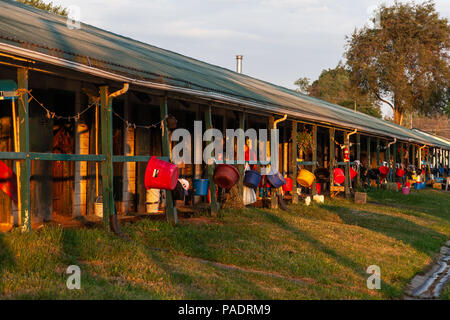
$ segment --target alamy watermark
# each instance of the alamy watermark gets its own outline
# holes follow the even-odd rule
[[[367,280],[367,288],[371,290],[375,289],[380,290],[381,288],[381,270],[379,266],[375,265],[372,265],[367,268],[366,273],[370,274],[370,275]]]
[[[81,22],[80,24],[81,18],[81,10],[80,6],[72,5],[67,8],[67,10],[68,14],[66,22],[67,27],[72,30],[75,29],[80,29],[81,27]]]
[[[279,133],[278,129],[270,129],[270,157],[268,157],[268,129],[259,129],[258,132],[252,128],[246,130],[240,129],[226,129],[225,136],[220,130],[212,128],[203,132],[202,121],[194,121],[194,138],[187,129],[179,128],[173,131],[171,137],[171,142],[178,142],[173,146],[171,155],[172,161],[176,164],[210,164],[214,163],[219,164],[225,163],[232,164],[245,164],[245,162],[252,164],[270,165],[270,167],[261,167],[261,174],[267,175],[278,171],[279,165],[278,149],[279,141]],[[192,155],[192,141],[194,147],[193,158]],[[203,148],[204,142],[206,142],[205,148]]]
[[[67,268],[66,272],[69,276],[66,282],[66,285],[69,290],[72,290],[77,289],[77,290],[81,289],[81,270],[79,266],[75,265],[71,265]]]

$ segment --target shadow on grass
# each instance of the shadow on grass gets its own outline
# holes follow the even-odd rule
[[[15,259],[13,253],[6,243],[4,234],[0,234],[0,276],[4,271],[4,270],[12,268],[15,264]]]
[[[347,224],[354,225],[380,233],[392,238],[399,240],[428,255],[436,252],[442,242],[446,240],[446,236],[431,229],[423,226],[418,225],[408,220],[402,218],[370,211],[365,211],[339,206],[325,204],[320,207],[336,214]]]
[[[291,225],[282,218],[267,211],[261,211],[261,215],[268,221],[274,223],[278,225],[283,229],[302,239],[303,240],[308,242],[316,248],[326,254],[330,256],[339,264],[349,268],[355,272],[355,274],[359,275],[363,278],[367,278],[369,276],[366,272],[367,266],[363,266],[346,257],[343,256],[338,253],[307,233]],[[382,288],[385,293],[389,296],[398,296],[402,293],[398,289],[385,282],[382,279]]]

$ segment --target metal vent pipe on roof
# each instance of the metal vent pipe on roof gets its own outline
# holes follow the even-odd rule
[[[236,71],[238,73],[242,73],[242,63],[243,55],[237,55],[236,58],[237,62]]]

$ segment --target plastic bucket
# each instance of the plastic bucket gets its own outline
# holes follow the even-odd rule
[[[350,167],[350,177],[352,181],[357,175],[357,171]]]
[[[381,166],[380,168],[379,166],[380,177],[382,178],[386,178],[388,175],[390,171],[390,168],[389,168],[385,166]]]
[[[401,169],[397,169],[396,172],[396,176],[401,177],[403,177],[405,174],[405,170]]]
[[[329,178],[330,174],[329,170],[326,168],[318,168],[314,171],[314,175],[316,176],[317,181],[323,182],[327,182]]]
[[[256,188],[259,184],[261,180],[262,177],[260,173],[254,170],[247,170],[245,173],[243,183],[246,186],[252,188]]]
[[[285,180],[286,180],[286,184],[282,185],[282,187],[284,192],[289,192],[293,190],[293,179],[288,177],[286,177]]]
[[[344,183],[345,179],[345,175],[343,170],[340,168],[335,168],[333,172],[334,174],[334,183],[339,185],[343,183]]]
[[[317,194],[320,194],[321,192],[321,184],[320,183],[316,183],[316,188]]]
[[[18,202],[17,187],[17,178],[15,173],[2,161],[0,161],[0,189],[4,192],[16,203]]]
[[[297,177],[297,181],[301,186],[306,187],[310,187],[314,181],[315,179],[315,175],[309,171],[304,169],[301,169]]]
[[[267,175],[267,179],[271,187],[276,188],[280,187],[285,184],[286,184],[286,181],[282,175],[278,172],[272,175]]]
[[[193,181],[193,185],[194,195],[199,196],[205,196],[208,194],[209,186],[209,180],[207,179],[194,179]]]
[[[168,162],[157,159],[154,155],[148,162],[145,174],[145,187],[148,189],[157,189],[174,190],[177,184],[178,180],[179,171],[177,166]]]
[[[160,190],[158,189],[148,189],[146,192],[146,212],[149,213],[157,213],[159,209],[160,195]]]
[[[226,164],[220,164],[216,166],[214,173],[214,181],[218,186],[222,188],[229,189],[233,187],[238,181],[240,176],[238,170],[234,167],[230,165]]]
[[[401,189],[402,193],[402,194],[407,195],[409,194],[410,190],[410,188],[408,187],[404,187]]]

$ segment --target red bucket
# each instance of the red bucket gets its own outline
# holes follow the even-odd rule
[[[320,183],[316,183],[316,188],[317,194],[320,194],[321,192],[321,184]]]
[[[340,184],[344,183],[345,179],[345,175],[343,170],[340,168],[335,168],[333,172],[334,172],[334,183],[336,184]]]
[[[357,171],[350,167],[350,177],[352,181],[357,175]]]
[[[403,177],[405,174],[405,170],[401,169],[397,169],[396,171],[396,175],[399,177]]]
[[[220,187],[225,189],[229,189],[235,185],[238,181],[240,176],[238,170],[234,167],[228,164],[220,164],[216,166],[214,173],[214,182]]]
[[[284,192],[289,192],[293,190],[293,179],[288,177],[286,177],[285,180],[286,180],[286,184],[282,185],[282,188]]]
[[[390,169],[389,168],[385,166],[381,166],[379,169],[380,173],[380,177],[382,178],[386,178],[389,173]]]
[[[148,189],[157,189],[174,190],[177,184],[179,173],[178,167],[175,165],[168,162],[157,159],[154,155],[149,161],[147,165],[145,176],[145,187]]]
[[[15,174],[4,162],[0,161],[0,190],[1,190],[7,194],[16,204],[17,202],[17,178]]]

